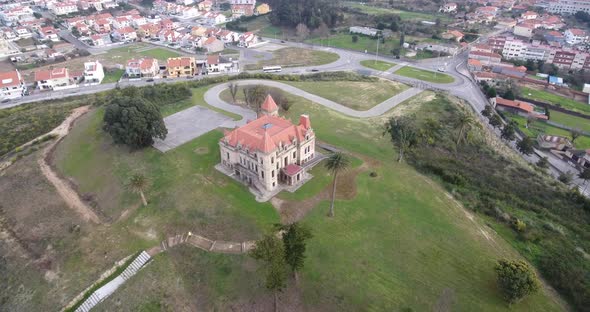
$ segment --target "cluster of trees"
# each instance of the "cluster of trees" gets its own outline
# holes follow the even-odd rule
[[[495,129],[497,128],[501,130],[501,138],[508,142],[514,141],[517,137],[517,132],[518,126],[516,122],[510,121],[505,124],[504,123],[501,118],[490,105],[486,105],[486,107],[481,112],[483,116],[487,118],[489,123]],[[524,136],[522,139],[517,142],[516,146],[518,151],[526,155],[531,155],[534,151],[534,140],[528,136]],[[529,118],[527,121],[527,125],[534,120]]]
[[[270,15],[271,24],[283,26],[294,27],[300,24],[304,25],[310,29],[316,29],[323,23],[331,28],[343,20],[343,15],[337,1],[323,0],[269,0],[269,5],[274,9]]]
[[[245,86],[241,88],[245,104],[254,111],[259,112],[262,104],[268,95],[270,95],[278,106],[285,112],[289,110],[292,104],[282,90],[261,85],[255,85],[253,86]],[[233,102],[236,103],[240,88],[237,83],[231,82],[228,86]]]
[[[275,229],[279,231],[278,237],[274,232],[266,234],[262,239],[256,242],[255,248],[251,250],[250,256],[264,264],[261,268],[264,272],[266,288],[273,292],[274,297],[275,311],[278,311],[278,293],[286,287],[289,270],[293,273],[296,282],[298,282],[298,272],[303,268],[306,256],[305,254],[307,241],[313,237],[312,232],[305,226],[297,223],[293,223],[288,225],[276,225]]]
[[[522,166],[497,152],[492,145],[486,144],[481,131],[475,126],[470,132],[471,139],[467,145],[461,140],[458,152],[456,143],[459,132],[457,121],[463,109],[439,95],[434,101],[422,104],[427,116],[421,115],[415,116],[409,121],[418,138],[406,154],[406,161],[420,171],[426,174],[435,176],[449,192],[467,208],[487,215],[490,221],[513,230],[515,235],[509,234],[504,237],[509,240],[517,240],[514,245],[530,263],[537,265],[541,275],[569,301],[575,309],[584,311],[590,304],[590,264],[577,249],[590,250],[590,232],[587,227],[590,222],[590,201],[576,190],[565,187],[560,182],[547,179],[545,175]],[[548,160],[540,160],[538,165],[548,167]],[[429,135],[429,128],[436,129],[437,135]],[[431,137],[435,140],[423,139]],[[435,124],[430,126],[425,123]]]

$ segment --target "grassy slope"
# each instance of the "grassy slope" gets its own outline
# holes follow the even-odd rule
[[[113,83],[118,82],[124,73],[125,71],[121,69],[115,69],[113,70],[112,70],[105,72],[105,76],[102,82],[100,83],[104,84],[109,83]]]
[[[495,258],[518,256],[498,237],[494,243],[484,238],[474,225],[483,226],[477,218],[472,221],[444,193],[441,188],[431,183],[408,166],[394,162],[390,143],[381,136],[381,118],[364,120],[348,118],[298,98],[287,116],[295,120],[300,113],[310,114],[314,129],[321,140],[379,161],[373,169],[379,173],[379,178],[370,178],[365,171],[357,178],[357,197],[349,201],[337,200],[335,219],[325,218],[328,202],[323,202],[303,220],[314,229],[315,238],[310,242],[307,265],[302,274],[304,300],[307,306],[326,307],[330,310],[386,310],[409,307],[417,311],[432,309],[443,293],[450,293],[453,298],[453,310],[476,310],[494,311],[507,309],[496,288],[492,266]],[[139,170],[147,174],[153,183],[148,193],[150,206],[139,209],[117,226],[125,226],[130,233],[143,233],[153,229],[159,234],[192,230],[226,239],[253,238],[278,217],[269,204],[257,204],[244,187],[215,171],[211,166],[218,162],[217,143],[221,133],[214,131],[165,154],[149,149],[130,153],[123,148],[113,147],[100,129],[100,110],[87,117],[59,147],[57,160],[61,170],[76,179],[82,188],[93,186],[94,191],[106,188],[107,184],[114,184],[119,192],[126,176],[132,171]],[[247,297],[263,287],[251,284],[258,276],[252,274],[245,257],[223,256],[203,256],[200,251],[192,250],[185,256],[174,253],[156,258],[156,263],[170,257],[177,262],[157,272],[152,282],[164,280],[164,285],[179,287],[177,277],[182,280],[183,289],[176,293],[166,287],[145,287],[143,283],[129,284],[117,298],[130,298],[136,302],[142,297],[146,304],[158,299],[172,305],[175,301],[194,300],[200,308],[223,305],[231,299]],[[514,306],[510,310],[556,310],[555,306],[545,295],[537,294]],[[124,192],[112,205],[114,210],[138,203],[137,196]],[[327,186],[329,179],[324,179],[310,193]],[[420,105],[426,98],[418,98],[404,105]],[[187,294],[197,294],[197,299],[183,299],[182,290]],[[139,275],[148,274],[160,266],[152,265]],[[113,190],[99,198],[113,197]],[[111,307],[114,302],[109,299],[104,304]],[[104,175],[102,184],[94,181]],[[206,300],[196,300],[205,295]]]
[[[360,64],[366,67],[382,71],[385,71],[396,65],[393,63],[376,60],[364,60],[360,62]]]
[[[408,86],[403,84],[384,80],[380,80],[376,82],[332,81],[328,82],[286,82],[286,83],[301,89],[357,110],[367,110],[401,92],[409,88]]]
[[[359,51],[364,52],[365,50],[369,53],[373,54],[377,52],[377,40],[366,36],[358,35],[357,43],[352,41],[352,35],[348,33],[341,33],[329,37],[328,39],[316,38],[307,40],[307,42],[319,45],[323,45]],[[389,39],[384,42],[379,44],[379,55],[391,55],[392,50],[399,47],[399,39]]]
[[[421,80],[436,83],[451,83],[455,79],[448,75],[442,73],[414,68],[406,66],[399,69],[395,72],[395,74],[407,77]]]
[[[120,58],[126,61],[134,57],[150,57],[155,58],[161,61],[167,60],[167,58],[180,56],[181,54],[167,49],[156,47],[151,46],[153,45],[141,44],[134,44],[136,45],[127,46],[114,49],[110,50],[107,54],[107,57],[116,58]]]
[[[395,14],[399,15],[402,20],[418,20],[420,21],[425,20],[430,21],[434,21],[439,18],[444,21],[448,21],[452,20],[447,16],[442,14],[441,15],[416,12],[404,11],[396,9],[389,9],[376,7],[368,5],[361,4],[354,2],[345,2],[344,5],[354,8],[358,8],[364,13],[372,15]]]
[[[543,102],[546,102],[555,105],[559,105],[563,108],[583,113],[590,114],[590,105],[583,103],[561,96],[542,90],[538,90],[526,87],[522,87],[522,94],[524,97]]]
[[[339,58],[338,54],[322,51],[317,51],[306,49],[289,47],[277,50],[273,52],[273,59],[260,61],[256,64],[247,64],[244,69],[251,70],[261,69],[265,66],[278,65],[285,67],[302,66],[316,66],[331,63],[337,61]]]

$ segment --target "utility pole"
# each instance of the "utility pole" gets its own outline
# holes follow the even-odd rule
[[[376,54],[374,62],[375,64],[378,57],[379,47],[380,40],[378,32],[377,35],[377,43]]]

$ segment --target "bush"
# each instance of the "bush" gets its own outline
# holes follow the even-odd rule
[[[369,176],[374,178],[378,176],[377,172],[373,171],[369,174]]]
[[[505,299],[510,303],[518,302],[526,296],[537,291],[540,286],[539,282],[532,268],[523,260],[507,260],[503,259],[498,261],[495,268],[497,275],[499,288],[502,292]]]
[[[512,224],[513,228],[518,232],[524,232],[526,229],[526,223],[516,218]]]

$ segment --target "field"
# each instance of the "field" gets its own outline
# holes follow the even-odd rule
[[[395,74],[407,77],[421,80],[434,83],[450,83],[454,81],[454,78],[446,74],[433,71],[429,71],[410,67],[406,66],[401,68],[395,72]]]
[[[570,131],[566,130],[538,121],[534,122],[528,126],[528,130],[526,127],[526,118],[519,115],[504,112],[503,114],[513,120],[517,122],[521,131],[527,135],[531,137],[536,139],[538,135],[542,134],[555,135],[562,136],[570,138]],[[585,136],[581,136],[575,140],[574,144],[576,148],[582,149],[586,149],[590,148],[590,137]]]
[[[253,70],[262,69],[263,66],[279,65],[285,67],[310,66],[316,66],[331,63],[338,60],[339,58],[338,54],[322,51],[317,51],[300,48],[286,47],[288,48],[282,48],[272,52],[273,58],[269,60],[262,60],[255,64],[244,65],[246,70]]]
[[[151,57],[158,59],[160,61],[165,61],[167,58],[172,57],[180,56],[181,54],[164,48],[158,47],[144,43],[136,43],[134,44],[118,48],[112,49],[102,54],[94,55],[72,59],[66,62],[48,65],[21,71],[25,79],[26,80],[34,81],[34,71],[41,69],[48,69],[60,66],[66,66],[70,72],[83,71],[85,62],[98,60],[107,68],[111,68],[126,65],[127,60],[134,58]]]
[[[549,91],[538,90],[526,87],[522,87],[522,93],[523,97],[538,101],[544,102],[560,106],[566,109],[590,115],[590,105],[580,102],[558,95],[548,92]]]
[[[314,44],[333,47],[353,50],[375,54],[377,51],[377,40],[366,36],[358,35],[358,42],[352,42],[352,35],[348,33],[341,33],[339,34],[333,35],[327,38],[315,38],[306,40],[306,42]],[[399,47],[399,39],[388,39],[383,43],[379,43],[379,55],[391,55],[392,50]]]
[[[344,2],[343,4],[349,7],[356,8],[360,10],[361,12],[372,15],[394,14],[398,14],[403,21],[407,21],[411,20],[416,21],[420,21],[424,20],[429,21],[434,21],[438,18],[444,21],[449,21],[450,19],[447,15],[439,14],[441,15],[416,12],[404,11],[396,9],[391,9],[381,8],[354,2]]]
[[[378,60],[364,60],[360,62],[360,64],[366,67],[381,71],[385,71],[390,69],[391,68],[396,65],[396,64],[389,62],[382,61]]]
[[[291,288],[279,296],[288,311],[290,304],[310,310],[340,311],[408,309],[419,311],[451,305],[453,310],[479,310],[498,311],[508,309],[495,286],[493,263],[499,257],[519,257],[507,244],[490,233],[485,225],[451,200],[441,188],[408,166],[393,161],[393,152],[388,140],[381,136],[383,118],[360,120],[346,117],[290,95],[294,103],[286,116],[294,120],[302,113],[309,113],[317,138],[350,152],[364,163],[344,174],[336,205],[336,218],[327,220],[328,200],[315,200],[303,221],[313,229],[315,237],[309,244],[307,264],[302,273],[300,290]],[[214,170],[212,166],[218,162],[217,142],[222,132],[214,131],[165,154],[149,149],[131,152],[111,144],[110,140],[100,129],[102,109],[98,109],[82,119],[56,151],[55,162],[60,171],[75,182],[80,192],[95,200],[97,208],[114,224],[104,230],[108,239],[99,241],[85,239],[97,230],[84,231],[78,241],[84,241],[86,248],[76,250],[76,261],[68,251],[63,256],[80,270],[77,278],[88,282],[97,275],[85,271],[89,259],[99,253],[126,255],[157,242],[166,235],[189,230],[218,239],[232,240],[256,238],[280,217],[272,205],[256,203],[244,187]],[[138,310],[144,307],[165,307],[170,310],[190,307],[207,310],[225,310],[239,305],[245,310],[266,310],[271,297],[265,293],[254,262],[245,256],[211,255],[191,248],[179,248],[160,256],[119,291],[100,305],[97,310]],[[320,181],[296,193],[281,197],[285,206],[300,210],[330,185],[330,179],[324,174]],[[150,205],[140,208],[138,197],[126,191],[123,185],[131,172],[142,172],[150,178],[151,184],[147,194]],[[542,293],[510,307],[511,311],[558,310],[554,302]],[[429,113],[437,109],[431,93],[427,92],[406,102],[392,113],[399,110]],[[92,253],[88,248],[99,243],[102,247]],[[369,177],[371,171],[377,172],[377,178]],[[99,263],[96,272],[106,266]]]
[[[104,84],[109,83],[113,83],[118,82],[121,78],[125,71],[122,69],[113,69],[105,71],[105,76],[102,82],[100,83]]]
[[[550,120],[557,123],[567,126],[585,131],[590,133],[590,119],[583,118],[567,114],[553,110],[551,110],[550,115]]]
[[[247,31],[254,32],[261,36],[272,38],[282,38],[283,32],[281,28],[271,25],[270,21],[268,16],[264,15],[255,18],[246,22],[242,22],[238,25],[241,27],[246,27]]]
[[[356,110],[367,110],[399,93],[408,89],[408,86],[400,83],[384,80],[380,80],[376,82],[361,82],[341,81],[319,82],[284,82],[313,94],[320,96]]]

